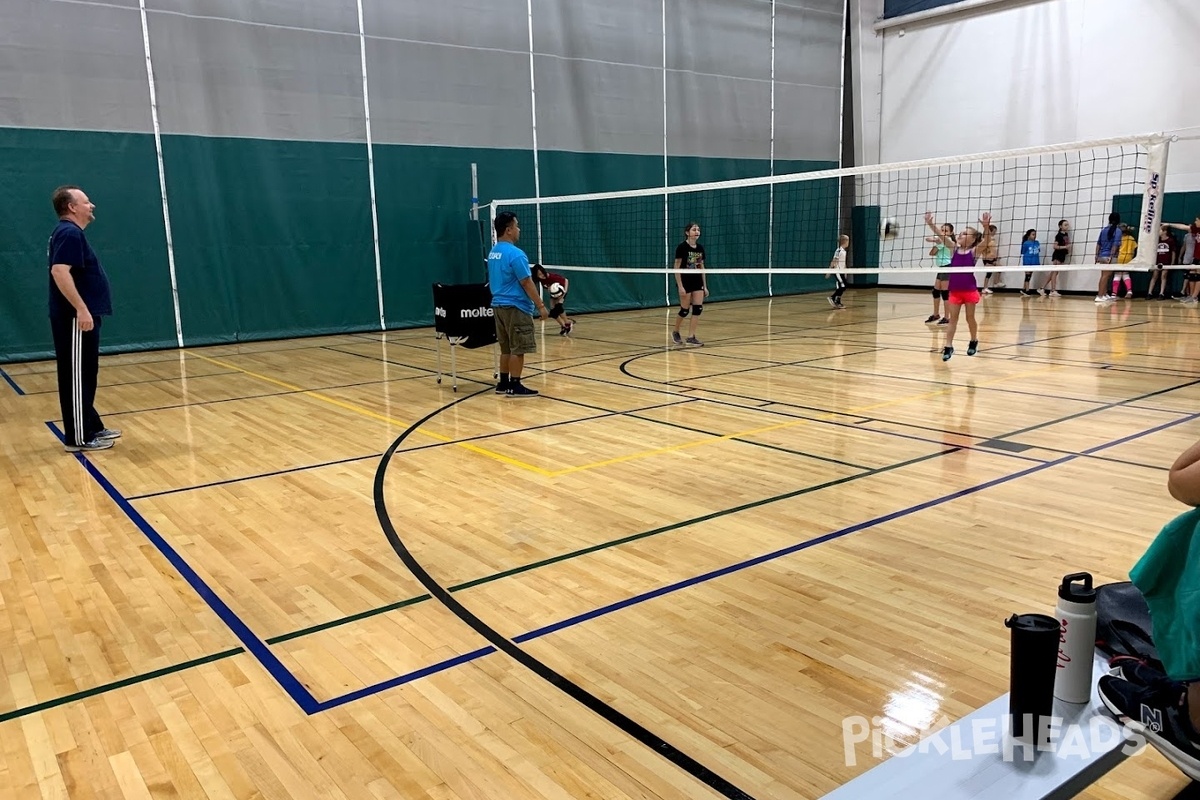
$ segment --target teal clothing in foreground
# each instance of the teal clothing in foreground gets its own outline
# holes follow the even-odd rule
[[[1132,581],[1145,598],[1151,613],[1153,641],[1169,677],[1179,681],[1200,679],[1200,534],[1200,509],[1193,509],[1168,522],[1130,573]]]

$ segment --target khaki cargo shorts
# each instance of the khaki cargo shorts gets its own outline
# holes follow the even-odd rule
[[[535,330],[532,316],[515,307],[504,306],[494,308],[494,316],[500,353],[504,355],[522,355],[536,352]]]

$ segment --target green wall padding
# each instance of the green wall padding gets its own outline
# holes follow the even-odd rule
[[[1200,214],[1200,191],[1164,193],[1160,220],[1167,222],[1179,224],[1191,224]],[[1139,194],[1123,194],[1114,196],[1113,203],[1113,211],[1121,214],[1122,220],[1136,229],[1140,227],[1143,196]],[[1132,272],[1131,276],[1134,286],[1135,294],[1144,295],[1148,288],[1150,276],[1144,272]],[[1170,273],[1172,291],[1181,291],[1183,282],[1183,271]],[[1182,247],[1184,234],[1179,231],[1171,231],[1175,237],[1177,247]]]
[[[855,268],[879,268],[880,260],[881,210],[879,206],[854,206],[851,211],[851,243],[849,253],[849,265]],[[852,276],[852,283],[857,286],[878,286],[878,273],[872,274],[859,274]]]
[[[175,330],[161,201],[153,137],[148,135],[0,128],[0,362],[52,357],[53,349],[48,320],[47,240],[57,221],[50,202],[54,188],[65,183],[80,185],[96,205],[96,220],[85,233],[101,260],[112,285],[114,316],[105,321],[103,340],[106,352],[175,346]]]
[[[163,151],[171,213],[177,277],[186,344],[197,344],[323,334],[379,327],[366,149],[363,145],[185,136],[163,136]]]
[[[431,283],[483,282],[486,277],[478,225],[470,219],[471,163],[477,164],[479,190],[483,196],[525,197],[535,194],[532,151],[387,145],[375,145],[374,151],[382,278],[388,327],[419,327],[433,324]],[[483,229],[484,245],[491,250],[490,229]],[[520,243],[533,256],[529,233]]]
[[[372,330],[379,326],[366,145],[166,135],[163,144],[182,323],[186,345]],[[60,182],[79,182],[98,205],[97,223],[87,232],[112,278],[116,315],[106,327],[105,352],[175,346],[175,327],[154,144],[150,135],[0,129],[0,232],[0,361],[49,357],[51,351],[46,314],[45,241],[54,223],[48,196]],[[381,145],[374,148],[380,257],[387,326],[393,329],[431,324],[430,283],[483,280],[490,230],[470,221],[470,164],[477,164],[481,200],[534,195],[532,151]],[[766,186],[695,195],[671,195],[669,216],[660,196],[543,208],[545,263],[595,267],[667,266],[687,220],[697,219],[713,267],[767,266]],[[821,181],[776,188],[775,265],[821,266],[828,262],[836,237],[837,181]],[[662,185],[662,157],[544,151],[539,154],[542,196],[646,188]],[[675,302],[672,280],[659,275],[574,273],[570,306],[574,312],[656,307]],[[667,165],[673,185],[767,175],[767,161],[671,157]],[[714,277],[710,282],[714,301],[766,295],[766,275]],[[775,276],[775,294],[826,288],[819,276]],[[537,260],[537,215],[522,213],[522,247]],[[828,162],[776,162],[777,173],[829,168]]]
[[[665,267],[667,257],[664,236],[664,205],[662,195],[581,203],[542,205],[542,261],[547,264],[606,268],[623,267]],[[664,179],[662,157],[549,151],[538,153],[542,196],[630,190],[661,186]],[[665,303],[665,287],[662,275],[645,274],[568,272],[571,293],[568,308],[572,311],[589,312],[661,306]],[[522,243],[532,260],[537,260],[536,222],[530,219]]]

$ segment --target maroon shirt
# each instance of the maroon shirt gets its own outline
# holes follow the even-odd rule
[[[547,273],[545,278],[539,280],[539,283],[548,290],[553,283],[558,283],[566,287],[566,280],[562,275],[555,273]]]

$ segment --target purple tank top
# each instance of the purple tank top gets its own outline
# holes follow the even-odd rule
[[[978,290],[975,273],[950,273],[948,287],[949,291],[967,291]],[[957,267],[976,266],[975,251],[961,252],[956,249],[948,266]]]

